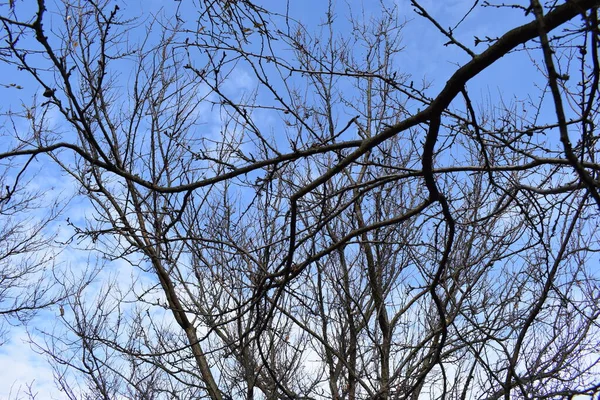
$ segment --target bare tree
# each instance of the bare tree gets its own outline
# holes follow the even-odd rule
[[[286,399],[551,398],[598,394],[600,287],[596,267],[600,164],[596,163],[599,77],[597,0],[572,0],[541,5],[537,0],[509,5],[474,2],[457,21],[446,21],[417,1],[409,2],[417,15],[467,59],[438,91],[402,70],[403,36],[411,29],[396,7],[381,1],[376,12],[359,6],[340,13],[331,1],[317,26],[296,21],[289,10],[263,7],[246,0],[180,3],[175,8],[139,18],[109,1],[63,2],[54,6],[38,0],[34,11],[14,2],[4,9],[2,59],[36,81],[45,100],[35,108],[40,114],[28,135],[0,155],[6,163],[41,156],[73,180],[91,208],[85,223],[71,222],[73,238],[102,258],[96,285],[77,284],[60,325],[45,329],[38,348],[49,356],[61,388],[69,398],[137,398]],[[480,104],[469,95],[469,84],[502,58],[518,57],[528,53],[539,91],[523,99]],[[475,36],[473,47],[457,39],[475,9],[489,19],[508,11],[529,21],[494,38]],[[113,265],[129,265],[132,281],[99,273]],[[52,111],[66,128],[52,129],[47,113]]]
[[[55,259],[57,251],[52,244],[54,236],[49,230],[49,225],[56,219],[60,209],[59,204],[39,190],[32,188],[35,184],[30,174],[36,164],[33,158],[18,160],[6,160],[0,164],[0,229],[0,315],[2,319],[0,323],[0,345],[6,342],[10,326],[29,322],[39,310],[58,304],[65,293],[56,287],[53,274],[57,272]],[[11,137],[3,133],[3,143],[14,143]],[[5,132],[11,128],[4,126]],[[55,312],[60,312],[57,305]]]

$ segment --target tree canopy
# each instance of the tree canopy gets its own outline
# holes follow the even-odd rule
[[[600,275],[598,267],[600,207],[600,165],[597,161],[600,77],[598,0],[522,1],[507,3],[474,0],[457,2],[455,11],[429,1],[336,2],[296,4],[249,0],[179,0],[161,6],[104,0],[13,1],[0,5],[0,63],[11,75],[2,77],[2,136],[0,152],[0,313],[9,324],[26,323],[33,346],[47,357],[60,392],[68,399],[450,399],[570,398],[600,394]],[[410,58],[422,55],[448,72],[441,79],[409,66]],[[512,75],[493,68],[521,65]],[[44,311],[50,308],[57,316],[50,322]],[[411,40],[421,47],[408,51]]]

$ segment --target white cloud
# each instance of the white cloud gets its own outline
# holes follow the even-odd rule
[[[28,337],[24,328],[12,328],[12,335],[7,343],[0,347],[0,364],[2,367],[2,373],[0,373],[0,398],[5,399],[26,399],[29,386],[33,394],[38,393],[38,398],[51,399],[66,399],[66,396],[56,388],[52,371],[43,356],[33,351],[28,342]]]

